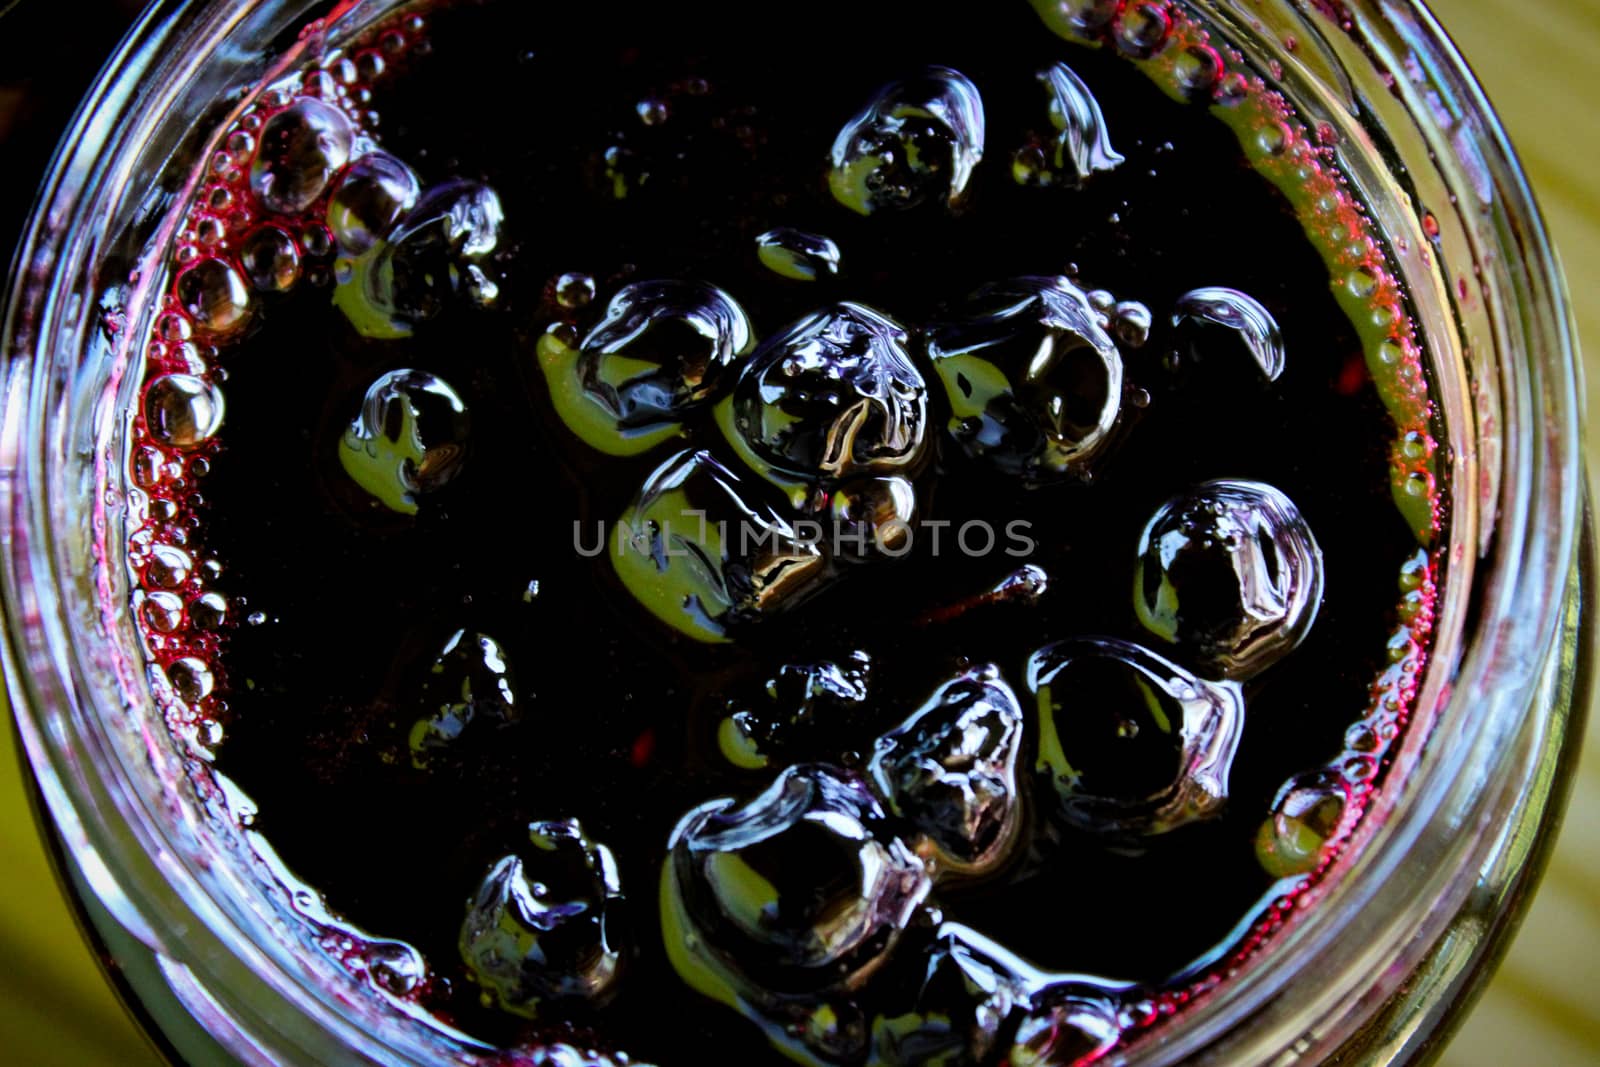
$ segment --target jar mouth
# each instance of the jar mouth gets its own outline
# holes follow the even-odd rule
[[[1437,650],[1389,784],[1307,909],[1173,1026],[1158,1028],[1119,1052],[1121,1061],[1164,1065],[1194,1056],[1251,1063],[1309,1033],[1327,1050],[1358,1025],[1384,981],[1399,981],[1459,907],[1489,847],[1499,786],[1526,752],[1515,740],[1560,626],[1560,594],[1575,555],[1581,505],[1576,346],[1565,287],[1534,201],[1497,118],[1433,15],[1412,1],[1348,3],[1343,25],[1286,0],[1241,15],[1232,4],[1195,0],[1192,6],[1255,50],[1251,58],[1281,60],[1295,99],[1339,129],[1360,192],[1409,166],[1399,199],[1364,197],[1391,206],[1383,231],[1420,235],[1425,211],[1445,236],[1402,257],[1421,328],[1452,354],[1433,368],[1448,406],[1457,475]],[[189,98],[271,79],[261,49],[328,5],[172,2],[148,8],[88,95],[52,166],[16,260],[0,344],[7,386],[0,421],[0,500],[11,541],[4,559],[5,672],[30,760],[66,844],[115,918],[207,992],[213,1025],[270,1059],[334,1060],[361,1054],[393,1063],[471,1058],[484,1050],[468,1037],[395,1021],[392,1006],[336,967],[309,970],[274,903],[258,902],[260,877],[239,840],[214,840],[208,820],[236,823],[227,783],[195,795],[182,756],[143,721],[148,686],[123,607],[129,598],[119,561],[120,515],[108,496],[136,382],[129,347],[161,275],[148,251],[169,245],[176,220],[159,221],[169,197],[189,194],[157,180],[163,160],[190,147],[157,129]],[[299,43],[263,51],[282,72],[322,41],[373,21],[385,4],[342,0]],[[109,338],[97,326],[110,275],[124,268],[137,279],[125,295],[126,327]],[[1352,113],[1356,101],[1377,113],[1383,142]],[[138,242],[106,230],[106,219],[132,223]],[[1292,56],[1281,44],[1289,32],[1300,41]]]

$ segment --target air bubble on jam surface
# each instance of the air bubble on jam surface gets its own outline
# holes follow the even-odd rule
[[[928,352],[951,404],[950,432],[967,453],[1032,485],[1086,474],[1109,441],[1121,409],[1124,365],[1101,317],[1084,291],[1063,277],[1024,277],[991,284],[973,295],[963,316],[932,324],[926,331]]]
[[[144,583],[147,588],[177,590],[188,583],[194,567],[193,557],[186,551],[175,546],[158,543],[150,548],[149,559],[144,568]]]
[[[253,311],[249,289],[240,273],[228,261],[218,258],[204,258],[187,267],[176,277],[175,290],[178,301],[196,325],[218,333],[227,333],[243,325]]]
[[[960,924],[942,923],[926,953],[922,979],[908,1010],[875,1019],[872,1036],[874,1063],[896,1066],[928,1063],[960,1065],[989,1062],[1015,1012],[1027,1003],[1031,972],[998,946]]]
[[[186,704],[192,705],[210,695],[215,687],[215,676],[210,666],[205,660],[192,656],[186,656],[172,662],[165,670],[173,692]]]
[[[182,598],[173,593],[160,590],[154,590],[140,594],[139,617],[150,630],[160,634],[169,634],[175,631],[181,626],[184,616],[184,604]]]
[[[912,482],[901,476],[855,478],[841,485],[832,493],[830,508],[835,527],[836,558],[845,561],[859,561],[903,556],[911,550],[918,505],[916,490]]]
[[[181,449],[193,449],[210,440],[221,426],[225,408],[223,395],[217,387],[200,378],[186,374],[167,374],[154,379],[146,385],[143,407],[146,426],[153,439]]]
[[[396,997],[405,997],[417,990],[428,976],[427,966],[420,952],[414,947],[404,942],[387,940],[367,941],[362,947],[361,954],[369,980],[380,990]]]
[[[789,227],[778,227],[763,233],[756,238],[758,260],[766,268],[783,277],[799,281],[814,281],[821,277],[835,275],[839,272],[841,257],[840,247],[831,238]]]
[[[596,295],[596,283],[592,276],[579,272],[567,272],[557,278],[554,287],[554,294],[559,305],[567,310],[576,310],[587,306]]]
[[[627,955],[619,913],[624,898],[617,863],[609,848],[587,836],[576,819],[535,823],[529,827],[530,846],[495,860],[472,898],[460,931],[459,949],[470,976],[501,1010],[536,1018],[544,1001],[554,998],[603,1003],[615,992]]]
[[[899,323],[864,305],[845,301],[798,320],[761,344],[740,372],[730,400],[719,406],[718,420],[726,436],[752,468],[778,483],[804,485],[861,473],[914,475],[927,455],[927,388],[909,352],[909,333]]]
[[[1109,1053],[1121,1037],[1122,1029],[1115,1003],[1090,992],[1080,992],[1069,986],[1064,986],[1048,994],[1040,995],[1040,1003],[1022,1018],[1012,1039],[1013,1043],[1005,1062],[1012,1067],[1085,1067]]]
[[[866,216],[883,209],[900,210],[938,199],[953,207],[961,201],[974,168],[982,158],[985,134],[984,107],[977,87],[965,76],[950,68],[935,66],[884,87],[865,108],[841,129],[830,152],[829,186],[835,199],[844,206]]]
[[[386,152],[374,151],[357,159],[344,173],[329,200],[326,213],[327,226],[343,252],[350,255],[360,255],[391,233],[404,215],[414,207],[421,191],[417,176],[407,164]]]
[[[1171,321],[1175,327],[1187,322],[1218,325],[1233,332],[1246,348],[1250,356],[1269,381],[1275,381],[1283,372],[1286,358],[1284,344],[1278,323],[1266,308],[1253,298],[1237,290],[1223,287],[1207,287],[1188,291],[1179,298]]]
[[[966,669],[941,685],[925,703],[898,726],[878,739],[867,772],[889,811],[917,829],[917,850],[940,871],[975,876],[989,873],[1003,863],[1022,826],[1022,805],[1015,772],[1024,731],[1024,717],[1017,700],[993,664]]]
[[[678,966],[707,968],[755,1005],[768,1008],[779,1000],[856,989],[882,964],[932,886],[924,863],[903,843],[873,830],[884,815],[865,784],[824,765],[800,765],[787,770],[761,795],[742,803],[729,798],[709,802],[688,813],[673,830],[663,885],[665,913],[685,925],[683,942],[674,944],[675,931],[663,930]]]
[[[499,248],[505,215],[497,192],[479,181],[451,180],[425,190],[388,236],[359,255],[342,260],[334,301],[357,331],[367,337],[383,340],[411,337],[418,325],[438,316],[448,304],[458,299],[479,307],[491,306],[498,300],[499,288],[489,258]]]
[[[761,485],[748,485],[706,450],[686,450],[667,459],[647,479],[618,524],[610,557],[623,584],[641,605],[666,624],[699,641],[726,641],[729,629],[791,606],[817,588],[828,572],[819,544],[804,537],[787,519],[761,501]]]
[[[419,770],[426,767],[434,754],[451,746],[475,720],[483,719],[496,726],[510,725],[520,719],[515,677],[507,655],[498,641],[488,634],[458,630],[451,635],[421,681],[421,702],[428,714],[414,723],[409,736],[410,759]]]
[[[354,482],[378,504],[404,515],[417,514],[420,495],[439,489],[458,474],[465,461],[471,421],[464,401],[446,381],[425,372],[401,368],[382,375],[368,388],[357,415],[341,439],[338,454],[342,467]]]
[[[252,285],[260,292],[288,292],[301,277],[300,251],[291,235],[277,225],[264,224],[246,237],[240,253],[241,266]]]
[[[724,290],[704,282],[667,279],[627,284],[612,297],[602,318],[575,348],[563,342],[558,332],[547,332],[539,343],[539,357],[556,411],[568,428],[587,443],[608,454],[625,455],[644,450],[675,434],[686,415],[712,398],[735,363],[750,351],[753,331],[741,305]]]
[[[761,703],[769,715],[780,717],[790,723],[823,722],[866,703],[868,699],[872,666],[870,656],[864,651],[856,651],[837,660],[783,663],[763,682]]]
[[[1163,504],[1147,523],[1139,542],[1134,596],[1137,616],[1148,632],[1177,647],[1195,665],[1229,678],[1250,678],[1289,652],[1306,636],[1316,617],[1323,591],[1323,562],[1319,545],[1296,506],[1281,492],[1266,483],[1238,480],[1209,481]]]
[[[209,591],[201,594],[189,602],[187,609],[189,620],[196,629],[205,632],[215,632],[222,629],[229,616],[229,606],[227,598],[218,593]]]
[[[301,97],[268,118],[259,133],[259,146],[250,168],[250,187],[264,207],[278,214],[297,214],[306,210],[325,192],[332,178],[348,163],[357,130],[346,115],[331,105],[310,97]]]
[[[1027,686],[1036,699],[1038,738],[1037,772],[1047,776],[1059,800],[1057,814],[1067,825],[1091,833],[1129,839],[1161,834],[1218,814],[1227,801],[1230,770],[1244,728],[1244,699],[1237,683],[1208,681],[1138,645],[1112,638],[1083,638],[1046,645],[1030,657]]]
[[[1272,804],[1271,813],[1258,830],[1255,843],[1257,860],[1268,874],[1281,878],[1309,873],[1320,864],[1325,845],[1338,834],[1349,806],[1349,785],[1334,770],[1319,770],[1292,777],[1281,787]]]
[[[1112,171],[1125,160],[1111,145],[1103,113],[1091,90],[1066,63],[1056,62],[1038,74],[1038,78],[1049,93],[1049,117],[1055,132],[1047,145],[1038,146],[1038,154],[1031,157],[1044,165],[1020,165],[1024,157],[1019,153],[1019,165],[1013,168],[1014,175],[1021,184],[1078,186],[1096,173]],[[1020,153],[1030,152],[1026,146]]]
[[[1042,1067],[1077,1067],[1097,1057],[1082,1051],[1086,1044],[1098,1045],[1121,1034],[1115,1003],[1131,986],[1080,975],[1056,974],[1039,969],[976,931],[955,922],[941,923],[925,953],[926,965],[910,1011],[877,1019],[873,1029],[873,1062],[885,1065],[1006,1063]]]
[[[722,695],[726,714],[719,727],[719,742],[726,757],[737,766],[752,769],[766,766],[770,756],[805,738],[834,734],[868,704],[872,666],[870,655],[858,649],[837,659],[784,663],[756,683]]]

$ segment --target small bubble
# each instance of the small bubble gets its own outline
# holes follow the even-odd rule
[[[1242,73],[1236,71],[1225,74],[1216,86],[1215,95],[1218,102],[1225,105],[1235,105],[1241,102],[1247,97],[1249,90],[1249,81]]]
[[[185,374],[168,374],[155,379],[146,386],[143,409],[147,426],[154,437],[163,443],[186,449],[193,448],[210,439],[220,426],[225,411],[221,392],[200,378]]]
[[[301,246],[307,256],[313,258],[321,258],[327,256],[333,249],[333,235],[328,227],[319,223],[311,223],[302,230],[300,237]]]
[[[251,133],[241,130],[236,130],[227,137],[225,144],[226,151],[240,164],[246,162],[255,148],[255,140]]]
[[[214,677],[208,663],[196,657],[184,657],[170,664],[167,669],[168,678],[174,692],[185,703],[192,704],[209,695],[214,689]]]
[[[161,482],[165,457],[159,450],[145,445],[135,453],[132,463],[132,474],[135,484],[147,489],[155,486]]]
[[[182,549],[170,545],[158,544],[152,547],[149,560],[144,571],[145,584],[151,587],[170,590],[179,588],[188,581],[193,565],[192,557]]]
[[[245,239],[245,244],[238,254],[238,261],[253,285],[264,293],[284,293],[291,290],[299,279],[299,251],[294,244],[294,239],[277,227],[266,224]]]
[[[196,230],[198,240],[201,244],[209,247],[214,246],[221,242],[226,235],[226,229],[224,223],[219,219],[208,215],[200,221]]]
[[[1356,268],[1347,275],[1345,280],[1346,288],[1353,296],[1363,299],[1370,297],[1377,289],[1379,282],[1379,277],[1372,271],[1366,268]]]
[[[341,56],[329,63],[327,69],[338,83],[345,86],[353,86],[359,79],[358,72],[354,61],[347,57]]]
[[[666,122],[669,116],[669,108],[665,101],[655,98],[648,98],[638,102],[635,107],[636,113],[643,124],[647,126],[659,126]]]
[[[169,341],[181,342],[188,339],[192,334],[192,327],[188,319],[181,315],[173,313],[166,313],[158,320],[157,331],[161,337]]]
[[[1152,313],[1146,305],[1132,301],[1124,301],[1116,304],[1112,314],[1114,330],[1118,339],[1132,347],[1142,347],[1148,340],[1153,322]]]
[[[228,604],[226,598],[215,592],[207,592],[191,601],[188,607],[188,614],[195,627],[204,631],[215,631],[221,628],[226,618]]]
[[[1359,722],[1349,728],[1346,734],[1345,741],[1346,747],[1355,753],[1371,753],[1376,751],[1381,747],[1379,739],[1369,723]]]
[[[373,152],[362,157],[349,167],[329,201],[326,216],[329,231],[342,249],[352,254],[361,254],[389,235],[407,212],[414,207],[421,190],[417,176],[404,162],[386,152]],[[306,236],[306,252],[312,256],[323,254],[315,250],[309,231]]]
[[[1192,94],[1210,93],[1223,71],[1223,61],[1214,48],[1203,45],[1194,45],[1185,49],[1175,60],[1175,71],[1180,84]]]
[[[178,629],[181,624],[183,616],[183,604],[181,598],[174,593],[163,591],[154,591],[146,594],[140,613],[143,620],[150,629],[160,633],[171,633]]]
[[[1115,27],[1115,40],[1120,50],[1137,58],[1148,58],[1158,53],[1166,45],[1171,29],[1171,18],[1165,10],[1165,5],[1157,0],[1138,0],[1124,11]]]
[[[1061,0],[1054,7],[1069,26],[1080,31],[1091,31],[1100,29],[1110,22],[1116,13],[1120,0]]]
[[[838,273],[841,255],[838,245],[828,237],[787,227],[779,227],[765,232],[756,238],[758,258],[763,265],[779,275],[799,281],[812,281],[824,275],[834,275]]]
[[[262,204],[270,211],[292,214],[306,210],[326,189],[333,176],[348,162],[355,131],[349,119],[339,110],[316,99],[302,98],[272,116],[261,129],[258,151],[251,168],[250,185]]]
[[[1262,152],[1271,156],[1280,156],[1293,144],[1293,133],[1286,124],[1279,122],[1270,122],[1257,133],[1257,143]]]
[[[1370,781],[1376,776],[1377,768],[1377,763],[1371,756],[1363,755],[1354,755],[1345,761],[1341,769],[1341,773],[1345,780],[1352,784],[1358,784]]]
[[[177,277],[176,288],[177,300],[196,324],[214,331],[223,332],[234,329],[245,321],[251,310],[249,290],[243,277],[227,261],[217,258],[206,258],[188,267]]]
[[[570,272],[561,275],[555,282],[555,294],[557,302],[561,307],[572,310],[587,306],[596,295],[596,284],[593,277],[584,273]]]

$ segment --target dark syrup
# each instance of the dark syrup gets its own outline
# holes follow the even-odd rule
[[[1257,833],[1287,777],[1335,764],[1387,665],[1400,572],[1419,544],[1390,495],[1393,418],[1364,368],[1362,339],[1329,291],[1329,269],[1285,197],[1248,163],[1233,132],[1114,54],[1062,43],[1021,3],[961,21],[864,4],[809,9],[775,33],[735,13],[547,9],[531,20],[519,5],[486,3],[428,11],[425,48],[405,51],[363,104],[381,147],[413,165],[425,188],[460,177],[487,182],[506,207],[494,308],[454,301],[402,340],[361,338],[310,273],[334,268],[312,254],[292,292],[255,299],[252,322],[222,351],[227,424],[193,506],[229,601],[218,667],[218,768],[256,801],[256,828],[339,915],[421,950],[434,976],[417,994],[428,1009],[475,1036],[509,1046],[573,1028],[649,1062],[783,1062],[763,1031],[685,985],[664,955],[657,893],[669,834],[687,811],[718,796],[753,797],[785,767],[810,760],[860,770],[874,744],[959,670],[996,663],[1033,720],[1025,664],[1044,643],[1089,635],[1128,639],[1184,662],[1138,625],[1131,596],[1139,532],[1162,502],[1212,478],[1245,478],[1273,485],[1297,505],[1320,545],[1326,585],[1315,623],[1300,647],[1243,686],[1248,715],[1221,814],[1129,846],[1059,825],[1029,737],[1018,765],[1030,818],[1026,842],[998,874],[973,884],[940,884],[929,902],[1041,968],[1137,983],[1147,1003],[1235,949],[1275,882],[1257,859]],[[850,567],[822,593],[707,646],[661,626],[621,586],[609,562],[574,550],[620,516],[648,474],[678,448],[705,448],[738,467],[709,416],[690,419],[686,437],[637,457],[604,457],[557,419],[535,352],[539,337],[558,320],[586,331],[623,284],[653,278],[706,279],[735,296],[761,338],[832,301],[860,300],[914,329],[952,314],[969,292],[1006,277],[1065,274],[1155,312],[1148,343],[1121,346],[1128,384],[1115,442],[1086,480],[1026,490],[962,453],[944,432],[948,404],[927,366],[935,455],[917,483],[923,518],[950,520],[942,550]],[[624,898],[613,919],[625,962],[609,1003],[547,1000],[536,1022],[488,1006],[462,966],[458,940],[467,903],[497,859],[528,850],[528,824],[572,818],[616,856]],[[982,89],[988,145],[959,212],[936,204],[860,217],[834,202],[823,176],[835,133],[886,82],[932,64],[956,69]],[[369,384],[401,367],[434,374],[455,388],[471,419],[461,473],[404,517],[352,484],[337,450]],[[1122,164],[1073,188],[1024,188],[1012,177],[1010,151],[1050,125],[1036,71],[1064,60],[1093,91]],[[452,740],[418,752],[413,731],[460,692],[460,654],[431,669],[455,633],[492,636],[510,667],[515,721],[481,714]],[[1230,286],[1259,300],[1280,326],[1287,368],[1269,382],[1229,334],[1174,327],[1168,310],[1197,286]],[[759,265],[756,237],[781,225],[828,236],[842,249],[840,274],[796,283]],[[819,702],[797,726],[794,685],[768,686],[784,665],[849,662],[870,659],[869,699]],[[935,925],[915,920],[864,1001],[868,1018],[908,1011]],[[1024,558],[950,551],[958,526],[973,518],[1022,523],[1038,548]],[[763,726],[763,769],[734,767],[718,742],[727,717],[742,709]],[[1044,595],[968,605],[1027,563],[1049,578]],[[595,279],[593,303],[563,308],[555,280],[574,271]],[[752,475],[744,482],[776,509],[784,497]]]

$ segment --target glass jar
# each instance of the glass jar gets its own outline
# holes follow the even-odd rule
[[[1280,87],[1310,127],[1325,123],[1342,165],[1389,241],[1429,349],[1452,462],[1450,544],[1434,656],[1388,783],[1346,855],[1280,932],[1215,991],[1115,1053],[1113,1063],[1413,1062],[1436,1046],[1460,1018],[1516,926],[1558,824],[1588,693],[1590,559],[1579,439],[1578,358],[1562,277],[1522,173],[1487,102],[1431,15],[1411,0],[1193,0],[1192,6]],[[437,1028],[311,947],[299,920],[308,906],[229,806],[225,790],[205,787],[152,709],[128,606],[119,478],[138,378],[127,339],[143,337],[176,224],[167,211],[242,92],[363,27],[394,5],[364,0],[327,5],[300,0],[159,0],[135,25],[83,104],[57,155],[16,262],[0,343],[5,385],[0,421],[0,512],[4,519],[5,671],[21,735],[49,817],[97,930],[158,1026],[186,1060],[258,1063],[471,1063],[493,1055],[464,1035]]]

